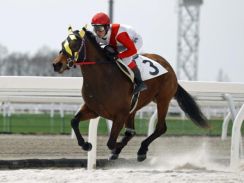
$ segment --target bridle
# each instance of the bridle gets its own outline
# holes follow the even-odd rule
[[[83,65],[92,65],[98,63],[111,63],[113,62],[105,61],[106,60],[102,61],[101,60],[98,62],[94,60],[95,61],[91,61],[91,60],[87,58],[86,51],[86,36],[82,37],[79,37],[77,38],[81,40],[81,43],[79,47],[77,52],[72,51],[69,44],[67,45],[65,46],[65,43],[63,43],[62,48],[60,52],[61,53],[65,55],[66,57],[67,62],[66,65],[68,69],[75,68],[77,64],[78,65],[82,66]],[[69,43],[68,38],[66,41]],[[69,49],[69,54],[68,51],[65,49]],[[69,47],[67,48],[66,46],[67,46]]]
[[[67,64],[66,64],[69,70],[70,69],[74,67],[81,62],[83,62],[85,59],[86,61],[86,52],[85,39],[84,37],[79,39],[81,39],[81,46],[80,44],[79,48],[77,52],[73,52],[71,49],[72,53],[72,55],[68,54],[65,49],[66,48],[61,48],[63,49],[59,52],[62,53],[67,57]],[[83,55],[83,58],[80,58],[80,55]],[[78,61],[78,59],[81,60],[81,61]]]

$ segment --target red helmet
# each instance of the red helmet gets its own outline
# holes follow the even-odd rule
[[[101,13],[97,13],[94,17],[93,15],[92,22],[91,21],[92,25],[106,25],[110,24],[110,19],[108,15],[104,13],[100,12]]]

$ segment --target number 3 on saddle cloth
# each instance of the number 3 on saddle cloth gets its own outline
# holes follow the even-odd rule
[[[135,60],[139,70],[140,70],[142,79],[144,81],[157,77],[164,74],[168,72],[164,67],[155,61],[146,57],[141,55],[137,55],[134,59]],[[124,64],[122,60],[120,59],[119,58],[116,62],[118,66],[132,82],[133,84],[134,82],[134,74],[128,66]],[[131,103],[131,108],[130,113],[133,112],[137,105],[138,100],[140,93],[136,93],[138,94],[132,96]]]

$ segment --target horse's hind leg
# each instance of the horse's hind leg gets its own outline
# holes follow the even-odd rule
[[[125,132],[123,137],[121,141],[118,143],[117,144],[116,148],[112,150],[112,151],[110,155],[109,160],[113,160],[118,159],[119,155],[124,147],[125,147],[130,140],[134,137],[136,133],[134,127],[134,121],[135,113],[132,113],[128,118],[128,119],[125,124]]]
[[[152,134],[143,141],[142,140],[141,146],[138,151],[137,155],[137,159],[138,161],[142,161],[146,159],[146,155],[148,150],[148,147],[152,141],[153,141],[160,136],[165,133],[167,129],[166,122],[165,120],[168,109],[169,103],[169,101],[163,101],[164,102],[159,102],[157,103],[158,119],[155,130]],[[159,100],[161,101],[163,100]]]
[[[84,120],[88,120],[94,118],[96,118],[98,115],[92,111],[84,104],[80,110],[71,121],[71,125],[75,133],[79,146],[81,146],[83,150],[88,151],[92,149],[92,145],[89,143],[84,141],[84,139],[81,134],[79,128],[79,122]]]

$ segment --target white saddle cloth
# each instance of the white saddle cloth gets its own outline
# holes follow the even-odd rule
[[[140,70],[142,79],[144,81],[157,77],[164,74],[168,72],[164,67],[157,62],[144,56],[140,55],[138,55],[138,56],[135,60],[139,70]],[[120,69],[130,78],[133,83],[134,80],[134,74],[130,68],[126,65],[125,65],[121,59],[118,59],[117,62],[116,62]]]
[[[164,67],[157,62],[144,56],[140,55],[135,59],[135,60],[138,67],[141,73],[141,76],[143,81],[151,79],[159,76],[164,74],[168,72]]]

